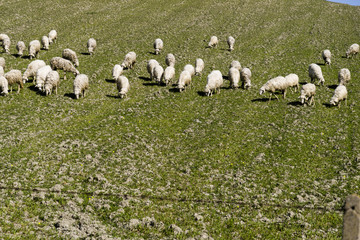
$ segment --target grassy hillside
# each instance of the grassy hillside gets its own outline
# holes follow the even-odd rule
[[[359,96],[359,58],[344,59],[346,50],[352,44],[360,41],[360,8],[323,1],[298,0],[184,1],[167,0],[151,1],[130,0],[114,1],[36,1],[0,1],[2,15],[1,32],[9,35],[12,41],[11,52],[15,53],[16,42],[22,40],[27,44],[54,29],[58,31],[58,41],[47,51],[41,51],[39,58],[48,62],[53,56],[60,56],[64,47],[77,51],[80,63],[79,70],[90,77],[90,89],[86,97],[78,100],[72,98],[72,77],[61,81],[58,94],[46,97],[34,90],[32,82],[28,82],[18,95],[16,91],[0,99],[0,147],[0,234],[6,239],[40,238],[51,239],[189,239],[278,239],[337,239],[341,237],[343,201],[348,194],[359,193],[360,180],[358,173],[360,165]],[[331,66],[321,65],[326,86],[317,88],[314,107],[299,106],[298,93],[289,92],[287,99],[267,101],[268,95],[260,96],[258,90],[266,81],[279,75],[297,73],[302,84],[309,81],[307,70],[310,63],[323,63],[321,51],[329,48],[333,55]],[[153,57],[164,67],[167,52],[176,56],[176,79],[184,66],[199,57],[206,61],[203,76],[193,78],[191,87],[180,94],[174,86],[158,86],[147,79],[146,62]],[[207,76],[213,69],[220,70],[226,77],[231,60],[238,60],[252,71],[252,87],[249,91],[228,89],[229,81],[225,82],[220,94],[209,97],[202,96]],[[115,84],[111,79],[112,65],[120,63],[128,51],[136,51],[138,58],[134,69],[123,73],[130,79],[131,88],[127,99],[118,98]],[[328,104],[333,93],[339,70],[345,67],[351,71],[352,79],[348,86],[349,96],[348,105],[330,108]],[[0,53],[6,60],[6,71],[17,68],[23,72],[31,60]],[[99,43],[94,56],[86,55],[86,41],[93,36]],[[152,43],[157,38],[165,41],[162,55],[153,55]],[[206,47],[211,35],[217,35],[221,42],[215,50]],[[226,39],[230,35],[236,39],[235,51],[227,51]]]

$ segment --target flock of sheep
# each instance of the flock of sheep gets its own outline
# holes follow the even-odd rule
[[[0,87],[2,95],[7,95],[10,87],[10,91],[11,93],[13,85],[18,85],[18,94],[23,87],[23,83],[27,82],[28,78],[32,78],[35,85],[38,89],[46,94],[46,96],[50,95],[53,91],[57,94],[57,89],[60,82],[60,74],[55,70],[63,70],[64,74],[64,80],[66,80],[66,72],[72,72],[75,76],[73,87],[75,96],[78,99],[80,95],[85,96],[85,92],[89,87],[89,80],[87,75],[81,73],[75,68],[79,66],[78,57],[74,51],[70,49],[64,49],[62,53],[62,57],[55,57],[50,60],[50,65],[48,65],[42,60],[35,60],[30,63],[24,73],[22,75],[20,70],[14,69],[11,70],[6,73],[4,72],[5,66],[5,59],[0,56]],[[50,44],[56,43],[57,35],[56,30],[51,30],[48,35],[41,38],[41,44],[39,40],[34,40],[29,43],[28,50],[30,59],[38,57],[41,47],[45,50],[49,49]],[[0,44],[6,53],[10,54],[10,47],[11,41],[7,34],[0,34]],[[16,46],[17,52],[17,56],[23,56],[26,47],[24,41],[19,41]],[[96,39],[90,38],[87,44],[89,54],[92,54],[96,48]]]
[[[55,57],[50,60],[50,65],[48,65],[42,60],[33,60],[22,75],[20,70],[11,70],[5,74],[5,59],[0,56],[0,82],[1,94],[8,95],[8,85],[11,92],[13,84],[18,84],[18,93],[30,76],[32,77],[36,87],[47,95],[50,95],[53,90],[56,94],[60,79],[59,73],[55,70],[63,70],[65,80],[67,72],[71,72],[76,76],[74,82],[74,94],[77,99],[81,96],[85,97],[85,92],[89,87],[89,80],[87,75],[79,73],[77,69],[79,62],[76,53],[70,49],[64,49],[62,53],[62,57]],[[155,81],[159,84],[169,85],[175,77],[175,56],[170,53],[166,55],[165,62],[167,66],[165,69],[154,59],[147,60],[147,70],[150,75],[150,79]],[[117,64],[113,67],[112,76],[117,84],[118,93],[121,98],[126,97],[130,87],[129,79],[123,75],[124,69],[132,69],[136,62],[136,52],[130,52],[126,55],[122,64]],[[279,76],[268,81],[260,88],[260,95],[266,92],[270,93],[270,101],[273,94],[277,97],[274,92],[282,92],[285,99],[287,88],[295,88],[295,91],[299,89],[299,77],[295,74],[290,74],[284,77]],[[314,99],[316,88],[314,81],[319,80],[318,84],[323,86],[325,81],[320,66],[316,64],[311,63],[308,70],[311,82],[302,86],[300,98],[302,104],[315,104]],[[242,68],[240,62],[236,61],[232,61],[228,73],[228,79],[232,88],[238,88],[241,80],[241,88],[248,89],[251,87],[251,70],[248,68]],[[177,85],[180,92],[184,90],[191,84],[191,80],[194,75],[201,75],[205,65],[203,59],[199,58],[195,60],[195,67],[190,64],[185,65],[178,78]],[[344,68],[339,71],[338,78],[339,84],[335,90],[334,94],[330,101],[330,105],[340,105],[340,102],[347,99],[347,92],[346,85],[350,79],[350,71]],[[29,55],[30,59],[37,57],[40,50],[40,44],[44,50],[49,49],[49,45],[56,41],[57,37],[57,31],[51,30],[48,35],[41,38],[41,45],[39,40],[31,41],[28,47]],[[208,97],[219,91],[224,82],[222,73],[218,70],[214,70],[207,77],[207,82],[204,92]],[[5,34],[0,34],[0,44],[6,53],[10,53],[10,38]],[[359,53],[359,44],[352,44],[346,53],[347,58],[354,56]],[[156,55],[160,54],[164,45],[162,39],[156,39],[153,45]],[[90,55],[93,54],[96,48],[96,39],[90,38],[87,43],[87,47]],[[322,55],[326,65],[331,65],[331,54],[330,50],[323,50]],[[22,56],[26,48],[24,42],[19,41],[16,46],[18,56]],[[208,44],[209,49],[215,47],[220,43],[216,36],[212,36]],[[230,52],[234,49],[235,39],[230,36],[227,40]]]

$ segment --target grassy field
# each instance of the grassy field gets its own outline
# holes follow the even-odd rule
[[[35,90],[30,80],[18,94],[14,92],[0,99],[0,147],[0,234],[3,239],[99,239],[340,239],[342,235],[342,204],[347,195],[359,192],[360,181],[359,78],[360,58],[345,59],[345,52],[351,44],[360,42],[360,8],[317,0],[282,0],[174,1],[109,0],[99,1],[48,1],[0,1],[2,20],[0,32],[8,34],[12,42],[11,53],[16,53],[15,46],[20,39],[27,44],[54,29],[58,31],[58,41],[47,51],[41,51],[39,58],[48,62],[53,56],[60,56],[64,47],[77,51],[80,63],[79,71],[90,76],[90,88],[86,97],[78,100],[72,98],[72,77],[61,81],[58,95],[44,96]],[[321,65],[326,86],[317,88],[314,107],[300,106],[298,99],[299,93],[289,92],[286,99],[267,101],[269,95],[259,96],[259,88],[268,80],[279,75],[297,73],[302,84],[309,81],[307,70],[310,63],[323,63],[321,51],[329,48],[333,55],[331,66]],[[174,86],[159,86],[147,79],[146,62],[153,57],[164,67],[167,52],[176,56],[176,79],[185,65],[200,57],[206,62],[203,76],[193,78],[191,87],[180,94]],[[209,97],[202,96],[207,76],[212,70],[220,70],[226,77],[231,60],[237,60],[252,71],[252,87],[249,91],[229,89],[228,80],[219,94]],[[113,65],[121,63],[129,50],[137,53],[136,67],[123,73],[130,79],[131,88],[126,99],[117,98],[116,86],[110,75]],[[340,68],[349,68],[352,76],[348,89],[349,97],[347,106],[328,107]],[[6,71],[19,68],[23,73],[31,60],[0,53],[6,60]],[[96,38],[98,46],[93,56],[86,55],[86,42],[91,37]],[[165,41],[162,54],[153,56],[152,44],[157,37]],[[220,43],[216,49],[205,48],[212,34],[218,36]],[[231,35],[236,39],[234,52],[227,51],[226,38]]]

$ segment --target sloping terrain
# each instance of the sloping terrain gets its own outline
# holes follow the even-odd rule
[[[47,51],[41,50],[39,58],[48,62],[53,56],[60,56],[63,48],[70,48],[77,52],[80,62],[79,71],[90,76],[90,88],[86,97],[78,100],[73,99],[73,76],[61,81],[57,95],[44,96],[35,90],[30,80],[18,94],[14,92],[0,99],[0,147],[0,235],[6,239],[40,238],[49,239],[250,239],[336,239],[341,237],[343,201],[348,194],[359,193],[360,180],[359,83],[360,58],[346,59],[345,52],[352,43],[360,43],[360,8],[323,1],[298,0],[184,1],[105,0],[101,1],[4,1],[0,1],[2,17],[1,32],[9,35],[12,43],[11,53],[16,53],[15,46],[20,39],[27,44],[54,29],[58,31],[58,41]],[[296,72],[302,84],[309,82],[308,67],[310,63],[320,63],[325,79],[325,86],[317,88],[314,107],[301,106],[298,100],[299,92],[289,92],[286,99],[268,101],[268,94],[259,96],[259,89],[268,79]],[[176,56],[176,79],[185,65],[200,57],[205,61],[204,74],[193,78],[191,87],[180,93],[175,86],[160,86],[148,80],[146,61],[154,58],[164,67],[167,52]],[[203,95],[207,75],[213,70],[220,70],[226,77],[231,60],[237,60],[252,70],[252,88],[232,90],[226,80],[220,93],[208,98]],[[122,62],[128,51],[137,52],[136,68],[123,72],[130,80],[131,88],[126,99],[118,99],[115,82],[111,78],[111,67]],[[349,68],[352,78],[348,86],[349,98],[346,106],[328,107],[337,83],[337,73],[342,68]],[[6,70],[18,69],[24,72],[31,60],[0,53],[6,60]],[[87,55],[86,42],[91,37],[96,38],[98,46],[93,56]],[[164,49],[160,55],[153,55],[153,41],[157,38],[164,40]],[[320,52],[329,48],[333,54],[331,66],[324,65]],[[216,49],[205,48],[212,34],[218,36],[220,43]],[[234,52],[227,51],[226,38],[231,35],[236,39]]]

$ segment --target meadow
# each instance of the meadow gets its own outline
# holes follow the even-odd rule
[[[11,39],[11,53],[16,54],[15,43],[21,39],[27,44],[54,29],[58,31],[58,41],[47,51],[41,50],[39,58],[49,63],[51,57],[60,56],[63,49],[70,48],[77,52],[80,64],[77,70],[89,76],[90,88],[85,98],[73,99],[73,75],[69,74],[67,80],[61,80],[57,95],[44,96],[37,91],[29,80],[18,95],[15,91],[0,99],[0,236],[4,239],[117,239],[340,239],[342,235],[342,207],[346,196],[359,192],[360,181],[359,78],[360,57],[345,59],[345,52],[352,43],[360,43],[360,8],[319,0],[278,0],[164,1],[118,0],[88,1],[78,0],[50,1],[0,0],[2,19],[0,33],[6,33]],[[288,92],[286,99],[268,101],[268,94],[259,95],[259,89],[268,79],[296,72],[302,84],[309,82],[308,67],[312,62],[321,66],[325,80],[324,87],[317,86],[314,106],[302,106],[299,102],[299,92]],[[196,58],[202,58],[206,64],[203,74],[192,78],[191,87],[180,93],[174,85],[160,86],[149,80],[146,64],[149,59],[155,59],[164,67],[167,52],[176,56],[176,79],[186,64],[194,64]],[[226,80],[220,93],[207,98],[203,93],[207,75],[213,70],[220,70],[226,78],[232,60],[237,60],[252,71],[252,87],[248,90],[230,88]],[[123,72],[132,84],[127,98],[120,99],[111,76],[112,67],[122,62],[126,53],[136,51],[137,61],[134,69]],[[337,74],[341,68],[349,68],[352,77],[348,87],[349,97],[347,106],[330,107],[329,102],[337,83]],[[6,60],[6,71],[19,68],[23,73],[31,60],[0,53]],[[86,42],[91,36],[98,41],[94,56],[87,55]],[[333,55],[331,66],[324,65],[320,52],[329,48]],[[160,55],[154,55],[153,43],[156,38],[164,40],[164,49]],[[220,39],[219,47],[213,49],[205,48],[212,34]],[[235,50],[229,53],[226,38],[231,35],[236,39]]]

